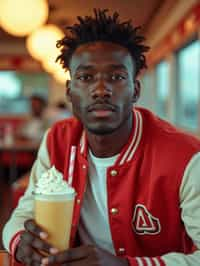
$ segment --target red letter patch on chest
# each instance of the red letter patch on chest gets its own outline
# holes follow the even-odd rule
[[[135,207],[132,222],[133,230],[134,230],[136,234],[144,235],[145,234],[159,234],[161,230],[160,222],[158,218],[154,217],[146,208],[145,206],[141,204],[137,204]]]

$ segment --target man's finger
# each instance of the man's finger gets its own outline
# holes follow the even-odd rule
[[[21,242],[24,243],[24,242],[28,244],[31,244],[33,240],[35,237],[35,236],[28,232],[24,232],[21,236]]]
[[[36,263],[37,261],[40,265],[43,258],[43,256],[37,252],[35,252],[37,251],[33,252],[32,256],[32,260]]]
[[[24,226],[26,230],[39,237],[43,239],[46,239],[48,235],[47,233],[42,230],[42,228],[37,225],[34,220],[30,219],[30,220],[25,221]]]
[[[26,244],[26,242],[23,242],[21,239],[20,241],[16,251],[16,256],[17,260],[21,261],[19,262],[24,262],[24,258],[27,257],[29,257],[29,259],[32,255],[32,249],[30,245]]]
[[[32,242],[31,241],[31,246],[36,249],[39,250],[43,251],[50,254],[50,253],[53,254],[57,253],[59,251],[51,245],[44,241],[38,238],[34,238]]]
[[[19,261],[26,262],[28,265],[28,263],[32,265],[32,264],[36,264],[41,265],[42,258],[44,257],[29,245],[26,244],[26,242],[22,242],[19,247],[17,251],[18,254],[16,254]]]
[[[92,246],[80,246],[80,247],[69,249],[65,251],[59,253],[55,255],[50,255],[50,256],[43,259],[42,260],[42,264],[46,265],[49,264],[62,263],[67,262],[71,262],[77,260],[83,259],[88,257],[91,253],[93,248]]]
[[[58,252],[58,250],[43,240],[28,232],[24,232],[21,236],[21,241],[23,246],[26,246],[25,250],[28,246],[30,246],[37,250],[43,251],[49,254],[54,254]]]
[[[41,266],[41,259],[40,261],[32,259],[34,258],[32,257],[23,257],[23,258],[22,262],[26,265],[35,266]]]

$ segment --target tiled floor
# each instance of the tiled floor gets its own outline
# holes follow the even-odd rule
[[[2,230],[4,225],[8,219],[10,215],[11,211],[11,205],[12,201],[10,185],[6,184],[4,181],[0,180],[0,249],[3,249],[2,242]]]

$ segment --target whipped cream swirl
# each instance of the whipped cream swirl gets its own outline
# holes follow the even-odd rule
[[[74,189],[68,185],[68,184],[64,179],[63,181],[63,176],[54,166],[51,168],[46,172],[45,171],[37,181],[35,188],[35,194],[50,195],[60,194],[59,195],[65,194],[74,193]]]

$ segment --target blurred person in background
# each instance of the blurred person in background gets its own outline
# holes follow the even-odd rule
[[[23,174],[30,170],[32,165],[35,158],[35,154],[31,151],[26,151],[22,148],[20,151],[20,146],[27,146],[33,144],[38,146],[42,138],[44,133],[48,127],[47,121],[44,115],[47,104],[47,101],[42,96],[34,94],[30,98],[30,113],[24,121],[20,124],[15,131],[10,124],[6,125],[4,132],[4,143],[5,147],[8,147],[8,151],[6,148],[1,154],[1,177],[6,180],[6,182],[12,183],[16,180]],[[15,149],[17,146],[17,152]]]
[[[70,111],[68,106],[65,102],[60,100],[60,101],[57,102],[47,107],[46,111],[45,112],[45,116],[47,120],[49,125],[51,125],[60,120],[62,120],[71,117],[72,115],[71,111]]]
[[[40,141],[41,140],[44,133],[48,126],[47,124],[47,120],[45,117],[45,110],[47,106],[47,102],[42,96],[38,95],[32,95],[30,98],[31,116],[22,124],[17,133],[17,138],[23,139],[26,140]]]
[[[134,28],[130,22],[120,22],[118,13],[109,16],[105,10],[95,10],[94,16],[78,17],[78,22],[72,26],[67,28],[66,36],[58,42],[58,48],[62,48],[59,59],[65,69],[70,68],[71,80],[67,84],[67,92],[73,108],[73,113],[76,118],[71,118],[57,123],[45,134],[35,163],[31,173],[30,182],[25,194],[6,225],[3,234],[4,245],[16,259],[28,265],[111,266],[184,266],[199,266],[200,257],[200,141],[193,137],[177,129],[148,110],[134,106],[140,96],[140,84],[138,80],[138,75],[146,66],[145,52],[149,50],[144,44],[144,37],[139,34],[139,28]],[[76,149],[75,164],[75,173],[72,184],[77,192],[71,231],[71,249],[60,252],[46,241],[48,233],[43,231],[34,221],[34,197],[32,193],[41,174],[54,166],[63,174],[65,180],[68,180],[68,172],[71,168],[70,161],[72,148]]]

